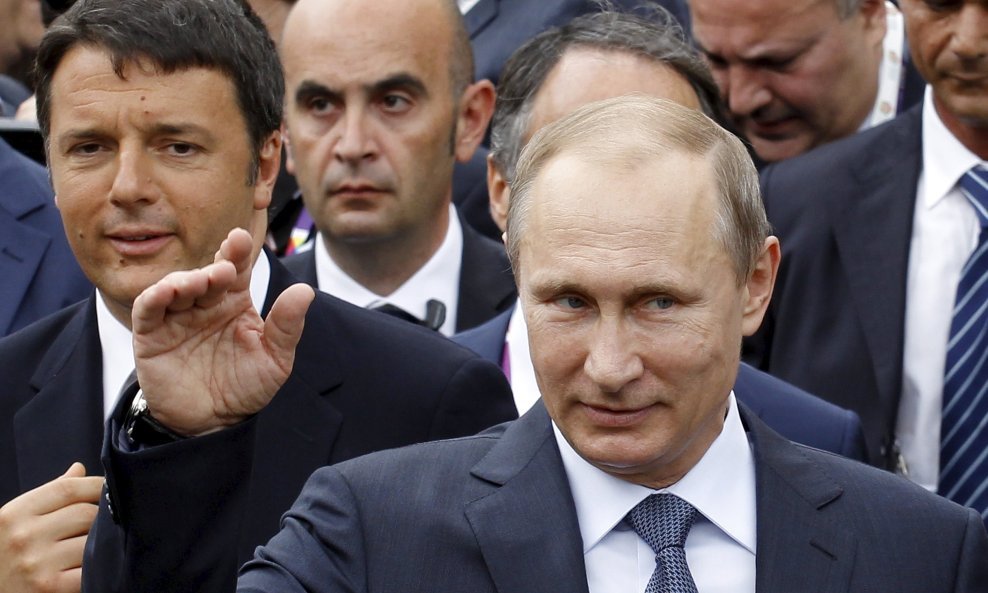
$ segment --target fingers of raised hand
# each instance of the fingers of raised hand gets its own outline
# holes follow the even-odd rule
[[[135,332],[148,332],[162,324],[166,314],[185,311],[193,307],[210,308],[218,304],[237,279],[236,269],[229,261],[219,261],[196,270],[173,272],[144,291],[135,301],[132,313],[133,328]]]

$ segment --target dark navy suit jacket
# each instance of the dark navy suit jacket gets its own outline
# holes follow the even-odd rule
[[[463,233],[463,241],[456,324],[456,331],[462,331],[480,325],[512,305],[517,295],[509,263],[503,246],[482,236],[468,225],[461,216],[460,220]],[[314,248],[305,252],[284,258],[284,264],[295,276],[318,290]]]
[[[761,181],[768,217],[781,241],[782,259],[773,297],[763,326],[746,344],[746,359],[756,366],[861,415],[871,460],[893,468],[893,444],[902,384],[906,287],[916,190],[922,164],[921,104],[887,123],[764,169]]]
[[[79,267],[68,245],[59,214],[55,206],[45,169],[0,140],[0,338],[47,315],[85,298],[91,290],[91,286]]]
[[[256,417],[257,431],[251,450],[253,468],[245,501],[249,511],[231,552],[244,560],[277,530],[279,517],[291,504],[313,469],[373,451],[433,439],[467,435],[517,416],[504,375],[494,366],[429,330],[344,303],[321,293],[308,311],[292,374],[269,406]],[[100,474],[100,453],[104,435],[101,350],[92,298],[0,341],[0,455],[0,504],[63,473],[72,461],[82,460],[91,474]],[[88,543],[101,546],[117,558],[129,552],[112,521],[94,527]],[[267,303],[296,280],[272,257]],[[94,591],[115,591],[116,570],[84,574]],[[180,499],[159,510],[163,518],[186,512]],[[128,402],[123,401],[116,413],[118,420]],[[170,479],[184,480],[180,471]]]
[[[362,592],[587,593],[582,539],[569,483],[545,408],[539,402],[519,420],[475,436],[378,453],[316,471],[283,521],[281,531],[244,567],[237,589],[244,592]],[[978,515],[892,474],[829,453],[797,445],[777,435],[741,405],[741,414],[755,458],[757,547],[755,591],[759,593],[894,591],[901,593],[985,593],[988,589],[988,535]],[[113,467],[108,479],[132,500],[123,524],[135,552],[124,566],[129,592],[195,591],[216,593],[233,591],[236,567],[229,550],[244,511],[239,497],[248,457],[252,428],[249,423],[218,434],[209,442],[181,443],[128,454],[127,471]],[[167,517],[159,509],[179,499],[182,512]],[[199,482],[169,479],[175,470],[198,476]]]
[[[867,460],[862,429],[857,414],[824,401],[790,384],[742,363],[739,370],[734,387],[735,396],[764,422],[784,437],[799,443],[862,461]],[[485,359],[500,365],[512,308],[483,325],[455,336],[453,340],[469,348]]]

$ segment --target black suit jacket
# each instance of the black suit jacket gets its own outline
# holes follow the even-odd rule
[[[45,169],[18,152],[0,139],[0,280],[0,336],[7,335],[47,315],[85,298],[91,290],[91,286],[79,267],[68,245],[59,214],[55,205]]]
[[[734,391],[738,401],[746,406],[771,428],[792,441],[863,461],[868,461],[860,418],[853,412],[833,405],[775,377],[742,363],[735,381]],[[453,337],[454,341],[472,350],[485,359],[500,366],[511,315],[514,310],[514,306],[486,323]]]
[[[581,536],[569,484],[544,406],[537,404],[524,418],[473,437],[427,444],[374,454],[316,472],[283,522],[282,529],[243,570],[237,590],[290,592],[455,591],[514,593],[587,592]],[[897,476],[827,453],[796,445],[775,434],[742,406],[742,415],[753,449],[756,469],[757,513],[756,589],[759,593],[893,591],[907,593],[988,592],[988,537],[978,514],[934,495]],[[109,475],[110,483],[120,480],[134,502],[125,525],[138,553],[125,566],[131,591],[233,591],[235,570],[226,548],[237,531],[238,502],[229,502],[220,516],[202,512],[232,498],[244,469],[233,463],[253,428],[242,425],[208,442],[168,445],[154,455],[155,465],[147,465],[151,451],[128,455],[128,471]],[[191,512],[167,521],[155,509],[178,497]],[[164,478],[177,467],[190,468],[205,481],[194,485]]]
[[[455,327],[458,332],[481,324],[512,305],[517,295],[509,263],[503,246],[481,235],[460,217],[463,234],[463,241],[458,299],[458,311]],[[284,258],[284,264],[295,276],[318,290],[314,249]]]
[[[327,295],[319,295],[309,310],[292,375],[269,406],[258,417],[254,466],[246,501],[249,511],[236,552],[243,558],[276,531],[280,514],[290,505],[313,468],[378,450],[426,440],[467,435],[516,416],[509,388],[498,369],[433,332],[343,303]],[[0,342],[0,464],[0,499],[4,502],[63,473],[72,461],[83,460],[89,472],[99,474],[103,428],[101,352],[92,298]],[[273,257],[267,303],[295,280]],[[111,523],[94,530],[90,539],[120,553],[119,533]],[[92,590],[112,591],[113,573]],[[173,501],[174,508],[161,510],[165,516],[180,511],[181,501]]]
[[[896,420],[902,387],[905,301],[908,261],[918,178],[922,165],[920,104],[891,122],[764,169],[762,176],[762,189],[768,215],[782,246],[782,262],[767,317],[759,333],[747,343],[746,358],[756,366],[861,415],[871,459],[891,467]]]

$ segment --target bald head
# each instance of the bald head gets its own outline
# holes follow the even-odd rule
[[[282,35],[286,45],[292,46],[291,51],[304,51],[313,49],[313,44],[337,32],[357,27],[368,43],[381,44],[404,40],[417,47],[446,48],[438,58],[447,65],[453,94],[457,97],[473,79],[474,61],[468,33],[455,0],[376,0],[369,2],[362,0],[299,0],[292,9],[285,23]]]

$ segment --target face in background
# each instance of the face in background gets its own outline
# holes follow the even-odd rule
[[[44,33],[44,28],[41,15],[41,0],[0,0],[0,73],[5,73],[9,67],[19,59],[23,53],[36,49]]]
[[[905,19],[907,36],[914,64],[925,80],[931,84],[939,114],[951,130],[961,136],[956,130],[961,126],[980,129],[980,136],[988,135],[988,4],[982,1],[962,0],[939,1],[927,0],[904,0],[900,3]],[[983,139],[982,145],[988,145]]]
[[[863,0],[860,10],[846,18],[840,19],[835,0],[690,0],[694,37],[707,59],[734,122],[752,144],[759,157],[766,161],[776,161],[794,156],[827,142],[855,133],[872,109],[877,95],[881,45],[886,31],[884,0]]]
[[[49,162],[57,202],[71,247],[87,276],[101,291],[115,316],[129,326],[132,301],[146,288],[172,271],[196,268],[209,263],[230,229],[241,226],[263,237],[267,204],[280,159],[280,137],[276,132],[260,149],[260,165],[256,184],[248,185],[252,159],[249,137],[232,82],[218,71],[196,68],[161,75],[148,63],[126,63],[121,78],[114,73],[108,54],[94,47],[77,46],[64,56],[52,80]]]
[[[700,105],[695,92],[686,79],[673,69],[654,60],[621,51],[610,51],[579,47],[574,47],[567,50],[549,73],[533,99],[529,125],[524,138],[525,143],[540,129],[591,102],[634,93],[669,99],[687,107],[699,109]],[[501,230],[505,231],[510,192],[502,173],[491,158],[488,163],[488,184],[492,216]]]
[[[363,244],[419,236],[437,248],[445,235],[454,159],[468,160],[481,139],[493,106],[493,88],[487,82],[470,85],[462,96],[455,96],[450,73],[450,48],[453,42],[446,8],[436,0],[377,0],[370,2],[347,0],[312,2],[301,1],[290,15],[282,46],[287,85],[286,114],[291,162],[308,209],[328,242]]]
[[[775,274],[756,273],[740,287],[729,255],[714,235],[716,197],[710,164],[703,158],[677,153],[619,164],[564,154],[552,158],[535,180],[519,254],[519,291],[528,327],[533,362],[545,406],[575,451],[599,468],[626,480],[656,488],[675,482],[696,463],[722,429],[727,399],[737,372],[742,334],[752,333],[760,323]]]

